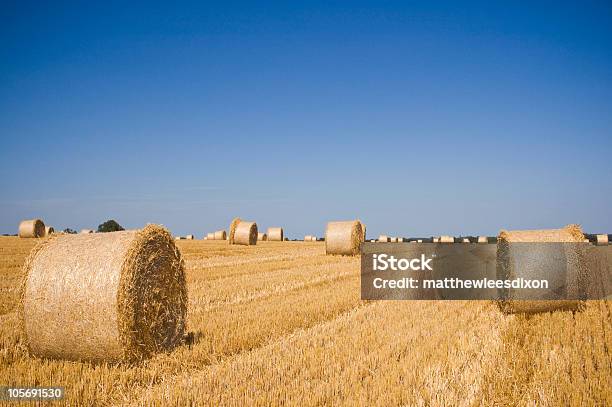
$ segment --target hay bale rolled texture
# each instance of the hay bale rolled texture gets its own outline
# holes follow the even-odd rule
[[[128,231],[94,234],[54,236],[39,245],[30,255],[24,266],[25,278],[20,306],[21,324],[30,352],[36,356],[74,360],[109,361],[138,360],[173,348],[182,342],[186,324],[187,292],[183,261],[170,233],[161,226],[149,225],[139,231]]]
[[[45,236],[49,236],[54,233],[54,228],[51,226],[45,226]]]
[[[362,230],[362,241],[365,242],[366,240],[366,225],[364,224],[359,220],[357,221],[360,223]]]
[[[268,241],[284,241],[284,232],[282,227],[269,227],[267,231],[267,237]]]
[[[38,219],[33,219],[31,220],[25,220],[20,223],[18,230],[18,236],[21,238],[37,238],[45,236],[45,226],[42,220]]]
[[[575,294],[579,292],[580,279],[584,272],[584,259],[577,249],[577,245],[567,245],[562,248],[551,246],[550,250],[534,245],[535,254],[520,262],[520,267],[514,267],[514,253],[511,248],[510,244],[515,243],[578,243],[584,241],[584,235],[578,225],[569,225],[561,229],[509,231],[502,230],[498,236],[497,251],[497,278],[503,280],[521,278],[529,279],[538,278],[543,272],[549,280],[553,279],[551,284],[555,283],[554,279],[559,274],[563,276],[565,289]],[[500,309],[505,313],[535,313],[559,310],[578,310],[582,308],[583,302],[579,300],[516,300],[518,296],[531,294],[520,289],[509,289],[503,291],[502,297],[498,302]],[[565,252],[562,260],[557,260],[558,254],[561,250]],[[519,255],[523,256],[529,247],[520,249]],[[562,273],[559,272],[558,268],[563,268]],[[558,261],[563,261],[562,266]]]
[[[256,223],[252,222],[240,221],[237,225],[234,232],[233,240],[233,244],[242,245],[254,245],[257,243],[258,231]]]
[[[379,242],[390,242],[390,238],[388,236],[384,235],[380,235],[378,239]]]
[[[215,233],[211,232],[209,233],[207,233],[207,240],[215,240]]]
[[[214,240],[226,240],[227,238],[227,234],[225,230],[221,230],[214,232],[213,237]]]
[[[312,241],[312,236],[310,235],[306,235],[304,238],[305,243],[307,241]]]
[[[360,244],[363,243],[363,234],[361,228],[361,222],[354,220],[352,221],[346,221],[328,222],[325,235],[326,249],[326,254],[355,255],[359,253]]]
[[[229,244],[234,244],[234,238],[237,225],[241,222],[241,218],[237,217],[232,220],[232,221],[229,228],[229,234],[228,238]]]
[[[267,241],[267,234],[265,233],[258,233],[258,239],[256,240],[261,241]]]
[[[443,235],[443,236],[438,237],[436,241],[439,243],[454,243],[454,237],[450,236]]]
[[[188,240],[194,240],[194,235],[192,234],[188,234],[190,235],[186,235],[185,238]]]

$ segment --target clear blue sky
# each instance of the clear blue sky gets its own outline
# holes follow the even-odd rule
[[[257,221],[261,229],[282,224],[290,237],[323,233],[326,221],[360,217],[368,226],[369,235],[496,234],[500,228],[542,228],[580,222],[588,232],[612,232],[612,7],[604,2],[434,2],[325,2],[181,4],[63,4],[5,3],[0,10],[0,233],[16,233],[19,220],[38,216],[57,228],[92,228],[110,217],[131,228],[159,222],[179,234],[207,232],[227,226],[234,215]]]

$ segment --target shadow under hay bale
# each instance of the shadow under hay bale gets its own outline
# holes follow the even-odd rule
[[[182,343],[185,328],[187,308],[187,291],[183,261],[170,233],[161,226],[149,225],[142,230],[92,234],[53,236],[34,249],[24,266],[25,277],[20,306],[21,325],[31,354],[41,357],[96,361],[136,361],[173,348]]]
[[[21,238],[37,238],[45,236],[45,226],[42,220],[38,219],[33,219],[31,220],[25,220],[20,223],[18,230],[18,236]]]

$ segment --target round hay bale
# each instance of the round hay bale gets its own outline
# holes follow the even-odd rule
[[[486,236],[479,236],[477,240],[477,243],[484,244],[488,243],[488,237]]]
[[[462,241],[462,243],[470,243],[470,242],[469,238],[463,238]]]
[[[206,238],[207,236],[207,240],[215,240],[215,234],[214,232],[211,232],[207,233]]]
[[[169,232],[161,226],[149,225],[141,230],[91,234],[53,236],[33,250],[24,266],[25,279],[22,288],[20,308],[21,327],[31,354],[42,357],[75,360],[106,361],[124,361],[139,360],[160,352],[170,350],[181,343],[185,329],[188,298],[183,260]]]
[[[424,241],[422,239],[418,239],[417,242],[417,243],[421,243]]]
[[[306,235],[304,238],[305,243],[306,241],[310,241],[312,240],[312,236],[310,235]]]
[[[454,243],[454,237],[445,235],[444,235],[437,238],[436,242],[441,243]]]
[[[51,226],[45,226],[45,236],[49,236],[54,233],[54,228]]]
[[[80,234],[90,234],[94,233],[94,231],[90,229],[81,229]]]
[[[388,236],[384,235],[380,235],[378,239],[379,242],[390,242],[390,238]]]
[[[361,222],[354,220],[352,221],[343,221],[329,222],[327,225],[325,234],[326,250],[326,254],[355,255],[359,253],[360,244],[363,242],[363,234],[361,228]]]
[[[267,241],[267,234],[265,233],[258,233],[258,237],[257,240],[260,241]]]
[[[188,234],[190,235],[186,235],[185,238],[188,240],[194,240],[194,235],[192,234]]]
[[[559,267],[564,267],[566,278],[563,282],[567,289],[575,293],[580,289],[579,282],[584,270],[584,260],[574,245],[562,249],[551,247],[556,252],[565,251],[562,265],[547,253],[542,253],[542,248],[526,261],[521,261],[521,267],[517,269],[513,266],[514,262],[513,253],[510,246],[511,243],[572,243],[584,242],[584,235],[578,225],[569,225],[561,229],[508,231],[502,230],[498,236],[497,251],[497,278],[502,280],[520,278],[531,279],[544,273],[548,276],[554,277]],[[522,293],[521,289],[511,289],[502,291],[503,295],[498,302],[500,308],[505,314],[520,313],[531,313],[548,312],[558,310],[580,310],[584,303],[580,300],[515,300]]]
[[[234,236],[234,244],[241,245],[255,245],[257,242],[258,233],[257,226],[255,222],[240,221],[235,229]]]
[[[214,232],[213,237],[214,240],[225,240],[227,239],[227,235],[225,230],[221,230]]]
[[[267,231],[267,237],[268,241],[284,241],[284,232],[282,227],[269,227]]]
[[[607,245],[609,244],[608,235],[606,234],[600,234],[596,236],[596,245],[600,246]]]
[[[18,236],[21,238],[37,238],[45,236],[45,226],[42,220],[38,219],[32,219],[20,222],[18,230]]]

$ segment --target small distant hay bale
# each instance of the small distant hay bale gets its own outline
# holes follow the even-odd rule
[[[258,233],[258,239],[256,240],[261,241],[267,241],[267,234],[265,233],[260,233],[262,232]]]
[[[470,243],[470,242],[469,238],[463,238],[462,241],[462,243]]]
[[[282,227],[269,227],[267,231],[267,237],[268,241],[284,241],[284,232]]]
[[[421,243],[424,241],[422,239],[418,239],[417,242],[417,243]]]
[[[18,230],[18,236],[21,238],[37,238],[45,236],[45,226],[43,221],[39,219],[32,219],[20,222]]]
[[[54,228],[51,226],[45,226],[45,236],[49,236],[54,233],[55,233]]]
[[[518,278],[532,279],[544,270],[557,271],[550,268],[559,266],[550,262],[550,257],[538,255],[541,262],[530,262],[519,269],[513,268],[513,260],[510,248],[510,243],[575,243],[584,241],[584,235],[579,225],[569,225],[561,229],[535,230],[506,231],[502,230],[498,236],[497,251],[497,279],[510,280]],[[516,300],[515,298],[521,293],[521,289],[511,289],[506,291],[503,297],[498,303],[501,310],[506,314],[519,313],[530,313],[548,312],[559,310],[580,310],[583,306],[583,300]],[[566,289],[575,292],[580,289],[579,282],[585,267],[583,258],[575,247],[569,246],[564,256],[566,264],[562,265],[567,269]]]
[[[227,234],[225,230],[214,231],[213,238],[215,240],[226,240],[227,238]]]
[[[19,307],[20,326],[31,354],[40,357],[73,360],[104,361],[135,361],[149,357],[156,353],[170,350],[182,342],[187,318],[187,290],[183,260],[169,232],[161,226],[149,225],[142,230],[76,235],[54,235],[35,248],[24,265],[24,279]]]
[[[230,227],[230,244],[243,245],[255,245],[257,242],[258,233],[257,226],[255,222],[250,222],[239,220],[233,228],[233,236],[232,233],[232,227]]]
[[[361,223],[356,220],[351,221],[340,221],[330,222],[327,224],[325,236],[326,248],[326,254],[351,255],[355,255],[359,253],[360,244],[363,243],[363,233],[361,229]]]
[[[194,240],[194,235],[192,234],[188,234],[190,235],[186,235],[185,238],[187,240]]]
[[[94,231],[90,229],[81,229],[80,234],[90,234],[94,233]]]
[[[477,243],[484,244],[488,243],[488,237],[486,236],[479,236],[477,240]]]
[[[378,238],[378,241],[381,242],[390,242],[390,238],[388,236],[384,235],[380,235]]]
[[[207,233],[206,238],[207,236],[207,240],[215,240],[215,234],[214,232],[211,232]]]
[[[312,236],[310,235],[306,235],[304,238],[305,243],[306,241],[310,241],[312,240]]]
[[[596,245],[599,246],[607,245],[609,244],[608,235],[606,234],[598,234],[600,235],[596,235]]]
[[[437,242],[440,243],[454,243],[454,237],[445,235],[444,235],[437,238]]]

